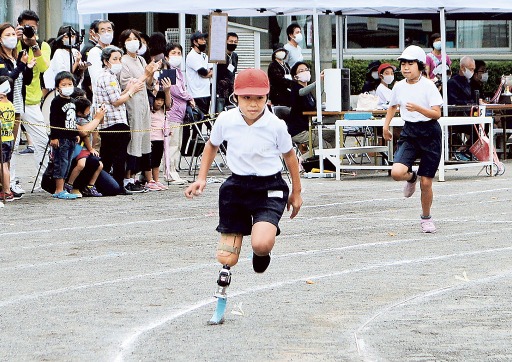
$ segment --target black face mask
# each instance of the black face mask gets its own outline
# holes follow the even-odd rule
[[[198,44],[197,46],[200,52],[204,52],[206,50],[206,46],[208,45],[204,44]]]
[[[235,50],[236,50],[237,46],[237,44],[227,44],[227,50],[231,52]]]

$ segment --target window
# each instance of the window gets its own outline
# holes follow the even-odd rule
[[[504,20],[459,20],[457,23],[457,29],[458,39],[457,46],[461,49],[497,48],[509,48],[509,26],[508,21]]]
[[[349,16],[346,17],[347,43],[346,47],[349,49],[368,48],[399,48],[399,19],[369,17]]]

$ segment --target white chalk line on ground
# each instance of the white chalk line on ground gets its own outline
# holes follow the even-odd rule
[[[25,301],[38,299],[85,289],[126,282],[135,280],[155,277],[170,274],[180,273],[184,271],[188,271],[199,270],[203,268],[218,266],[218,263],[213,262],[211,263],[195,264],[184,267],[174,269],[136,275],[93,283],[61,288],[12,297],[6,300],[0,302],[0,308],[13,304]],[[493,232],[498,233],[502,233],[506,231],[512,230],[512,227],[508,228],[503,228],[499,230],[488,230],[462,233],[458,233],[446,235],[446,234],[423,235],[417,238],[400,239],[381,242],[377,242],[344,246],[333,248],[319,249],[302,251],[273,256],[273,259],[289,258],[298,256],[309,255],[318,255],[355,249],[362,249],[382,246],[386,247],[397,244],[416,242],[421,242],[446,239],[451,240],[455,237],[472,236],[476,235],[489,234]],[[239,263],[250,262],[249,258],[239,259]]]
[[[366,344],[363,337],[358,337],[368,325],[380,317],[398,307],[402,307],[413,301],[424,301],[435,296],[467,288],[475,284],[481,284],[508,276],[512,275],[512,270],[508,270],[508,271],[495,275],[464,281],[464,283],[445,287],[417,294],[398,302],[383,308],[376,313],[365,322],[353,333],[358,353],[362,357],[369,361],[380,360],[384,359],[371,355],[366,348]]]
[[[285,281],[277,282],[270,284],[252,287],[236,292],[230,294],[230,298],[232,298],[243,295],[256,293],[263,290],[274,289],[309,280],[318,280],[383,268],[396,267],[407,265],[457,258],[469,257],[484,254],[489,254],[507,251],[512,251],[512,247],[505,247],[503,248],[498,248],[475,251],[434,256],[422,258],[394,261],[369,265],[364,267],[344,270],[331,273],[302,277]],[[121,344],[116,356],[115,361],[123,361],[123,356],[126,351],[134,349],[132,347],[140,336],[152,330],[160,327],[178,318],[215,302],[216,298],[208,298],[200,301],[191,306],[183,308],[167,316],[143,326],[134,329],[132,333],[125,338]]]

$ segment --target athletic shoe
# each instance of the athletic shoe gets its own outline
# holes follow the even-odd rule
[[[171,185],[183,185],[188,183],[189,182],[185,180],[180,178],[180,179],[173,180],[168,183]]]
[[[72,187],[74,186],[68,183],[66,181],[64,185],[64,191],[65,189],[68,193],[72,193],[72,192],[74,188]]]
[[[416,189],[416,185],[417,179],[413,182],[406,181],[406,183],[403,190],[404,197],[408,198],[411,197],[414,193]]]
[[[455,152],[454,156],[456,160],[463,161],[470,161],[470,157],[468,157],[465,153],[461,152]]]
[[[14,201],[14,197],[12,192],[8,193],[1,191],[0,192],[0,201],[4,201],[5,199],[5,202],[9,202]]]
[[[268,267],[270,263],[271,259],[270,254],[265,256],[259,256],[254,253],[253,254],[252,262],[253,264],[253,268],[256,273],[263,273]]]
[[[168,187],[162,183],[158,181],[155,181],[157,185],[162,189],[160,190],[168,190]]]
[[[83,196],[90,197],[102,197],[103,195],[99,192],[97,190],[95,186],[93,185],[87,185],[82,191]]]
[[[23,196],[23,194],[15,193],[17,192],[12,191],[12,187],[11,189],[11,193],[13,196],[14,200],[18,200],[22,198]]]
[[[135,184],[130,182],[125,187],[126,190],[133,193],[140,193],[147,192],[147,191],[143,186]]]
[[[82,198],[83,195],[82,194],[78,189],[72,188],[70,192],[68,191],[69,193],[77,196],[77,198]]]
[[[34,154],[34,148],[31,146],[27,146],[24,150],[20,151],[19,152],[20,155],[30,154]]]
[[[149,191],[161,191],[162,189],[161,187],[157,185],[157,183],[153,180],[146,183],[145,188]]]
[[[436,232],[436,228],[432,218],[427,218],[429,219],[421,219],[420,224],[421,222],[421,228],[423,233],[434,233]]]
[[[25,192],[25,190],[20,186],[19,181],[14,182],[16,183],[11,183],[11,191],[16,193],[19,194],[24,194]]]

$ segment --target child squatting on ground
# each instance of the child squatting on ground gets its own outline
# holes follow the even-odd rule
[[[245,69],[238,74],[234,82],[234,97],[239,107],[220,113],[212,129],[210,138],[205,147],[201,163],[198,179],[185,190],[185,197],[190,198],[200,195],[206,186],[207,173],[217,153],[218,148],[224,141],[228,141],[227,162],[232,174],[221,186],[219,192],[219,224],[217,228],[221,235],[217,251],[217,259],[223,266],[218,279],[218,293],[224,295],[231,278],[230,268],[236,264],[238,260],[244,235],[250,235],[253,252],[253,268],[256,273],[264,273],[270,262],[270,253],[275,243],[276,236],[280,231],[278,225],[285,208],[292,209],[290,218],[295,218],[302,204],[301,189],[298,161],[285,122],[279,119],[268,110],[267,105],[269,89],[269,81],[266,73],[258,69]],[[279,155],[282,155],[291,175],[292,189],[290,194],[288,186],[281,176],[282,163]]]
[[[389,129],[389,125],[398,107],[400,107],[400,114],[405,123],[399,138],[391,172],[393,179],[397,181],[406,181],[403,195],[407,198],[412,196],[416,188],[417,177],[420,176],[421,199],[422,211],[420,223],[423,233],[433,233],[437,231],[430,213],[433,197],[432,182],[440,162],[442,137],[441,128],[437,120],[441,117],[442,98],[434,83],[421,75],[426,63],[426,54],[419,46],[411,45],[405,49],[399,58],[401,71],[405,79],[394,85],[383,129],[383,137],[388,141],[392,139],[392,134]],[[417,173],[412,170],[412,166],[417,157],[421,159]]]
[[[10,189],[10,172],[9,165],[14,145],[14,134],[13,134],[15,118],[15,109],[13,105],[6,96],[11,92],[11,87],[12,79],[6,76],[0,76],[0,136],[0,171],[2,188],[0,192],[0,207],[4,207],[2,202],[14,201],[14,196]]]

